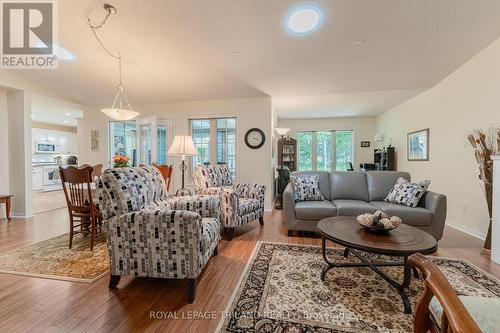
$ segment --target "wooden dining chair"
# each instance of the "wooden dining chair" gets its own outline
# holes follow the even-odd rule
[[[59,169],[61,179],[69,213],[70,223],[69,248],[72,248],[74,234],[78,233],[82,233],[86,236],[91,234],[91,252],[93,249],[94,241],[97,234],[98,226],[101,233],[102,216],[94,204],[92,193],[92,189],[93,177],[92,179],[93,168],[89,166],[81,168],[76,168],[72,166],[65,168],[60,166]]]
[[[83,164],[78,168],[83,168],[90,167],[93,169],[92,174],[92,179],[94,180],[102,175],[103,171],[103,165],[101,164],[99,164],[92,166],[88,164]]]
[[[162,175],[165,181],[167,192],[169,191],[171,181],[173,173],[173,167],[170,165],[161,165],[153,164],[160,172]]]

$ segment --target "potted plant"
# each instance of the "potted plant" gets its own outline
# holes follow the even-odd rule
[[[486,199],[488,208],[489,218],[489,223],[487,235],[483,246],[485,250],[491,250],[491,240],[493,193],[493,162],[490,157],[497,154],[500,154],[500,128],[491,128],[486,130],[478,129],[468,136],[469,141],[474,150],[474,154],[479,168],[479,178],[483,184]]]
[[[127,167],[129,166],[129,157],[120,155],[117,155],[113,157],[113,166],[114,168]]]

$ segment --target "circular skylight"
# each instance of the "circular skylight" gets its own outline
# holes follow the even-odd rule
[[[311,34],[320,28],[323,22],[324,15],[321,9],[318,5],[310,4],[302,4],[291,8],[285,17],[284,24],[286,31],[293,35],[300,36],[306,36]]]

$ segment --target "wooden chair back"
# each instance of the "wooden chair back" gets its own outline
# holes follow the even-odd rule
[[[168,165],[161,165],[153,164],[160,172],[164,178],[167,190],[168,192],[169,190],[171,181],[173,173],[173,167]]]
[[[435,332],[472,333],[478,333],[482,332],[463,304],[450,284],[437,265],[422,255],[417,253],[408,258],[409,264],[421,271],[425,280],[425,288],[424,293],[418,304],[415,315],[414,324],[414,333]],[[430,301],[435,296],[443,308],[443,312],[439,326],[435,323],[429,308]]]
[[[87,167],[91,167],[93,169],[92,176],[93,179],[99,178],[102,175],[103,171],[103,165],[101,164],[99,164],[92,166],[88,164],[83,164],[78,168],[82,169]]]
[[[59,167],[60,176],[70,215],[75,213],[79,215],[84,214],[92,215],[95,207],[93,202],[91,185],[93,182],[92,174],[93,172],[93,168],[89,166],[81,168],[77,168],[72,166],[65,168]]]

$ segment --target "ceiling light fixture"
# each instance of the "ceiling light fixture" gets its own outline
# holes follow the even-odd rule
[[[240,56],[240,52],[238,51],[234,51],[233,53],[233,57],[239,57]]]
[[[67,116],[71,116],[71,113],[68,112],[64,114]]]
[[[133,110],[125,94],[125,89],[122,83],[122,60],[121,53],[115,54],[109,51],[104,45],[97,33],[97,30],[101,28],[106,22],[110,15],[118,13],[115,7],[109,4],[104,4],[103,7],[106,12],[106,14],[102,22],[97,25],[93,25],[88,17],[88,24],[97,40],[103,49],[112,57],[118,60],[119,72],[119,82],[116,88],[117,91],[111,108],[105,108],[100,110],[108,116],[116,120],[124,121],[133,119],[139,115],[139,113]]]
[[[312,4],[301,4],[291,8],[288,12],[284,20],[284,27],[287,32],[293,35],[298,36],[306,36],[311,34],[319,29],[322,24],[324,19],[324,15],[322,9],[318,5]]]

